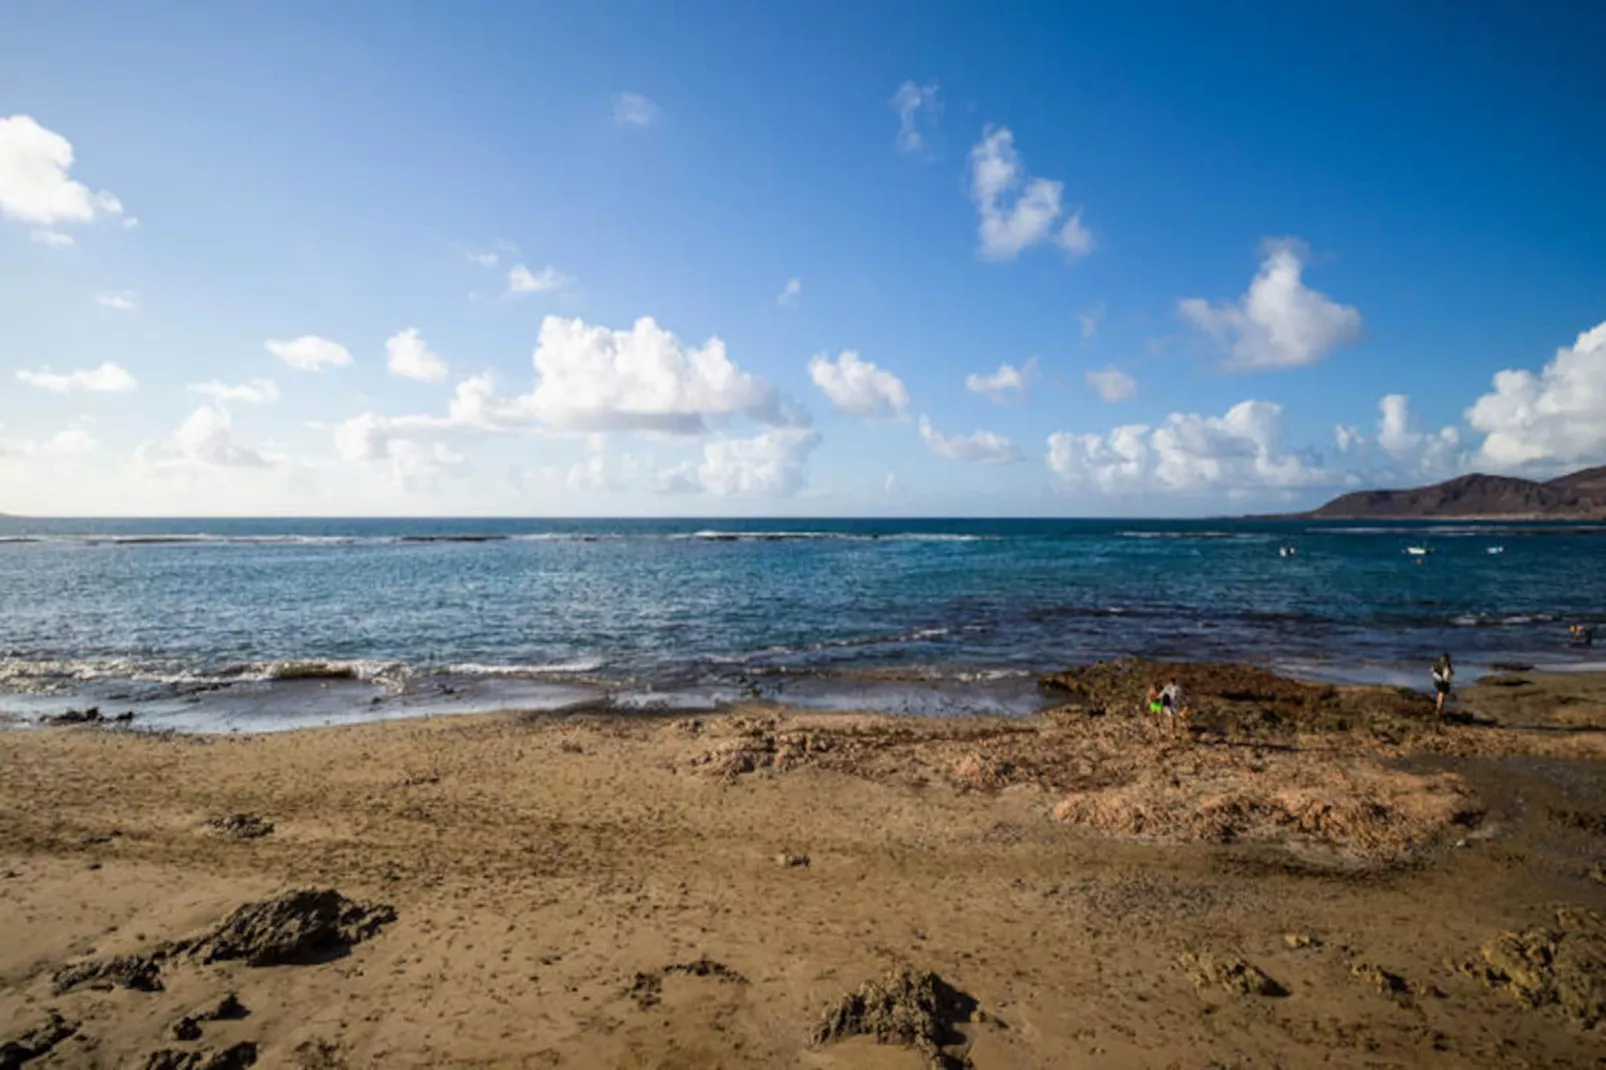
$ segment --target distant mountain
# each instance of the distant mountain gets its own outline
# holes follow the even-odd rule
[[[1341,496],[1299,517],[1318,519],[1497,519],[1606,520],[1606,465],[1541,482],[1511,477],[1471,474],[1426,487],[1412,489],[1358,491]]]

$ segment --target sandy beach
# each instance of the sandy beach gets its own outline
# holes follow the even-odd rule
[[[246,737],[157,736],[122,727],[82,726],[0,731],[0,1067],[905,1067],[1598,1066],[1606,973],[1606,674],[1505,672],[1462,692],[1452,722],[1436,726],[1426,697],[1397,690],[1308,686],[1232,665],[1178,669],[1194,710],[1194,739],[1184,743],[1136,712],[1155,665],[1116,663],[1044,678],[1055,707],[1029,721],[807,714],[759,704],[708,717],[504,714],[412,720]]]

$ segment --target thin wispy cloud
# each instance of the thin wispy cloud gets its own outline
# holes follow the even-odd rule
[[[622,128],[645,128],[653,125],[659,119],[660,109],[654,101],[643,95],[631,92],[620,92],[614,98],[612,112],[614,124]]]
[[[899,118],[899,127],[894,140],[894,147],[898,152],[908,155],[924,155],[931,151],[942,110],[937,83],[920,84],[911,80],[903,82],[887,103]]]

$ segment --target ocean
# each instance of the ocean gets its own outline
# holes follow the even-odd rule
[[[1606,529],[1598,525],[1269,521],[977,520],[0,520],[0,715],[19,725],[93,703],[106,715],[133,710],[138,725],[198,731],[240,731],[496,708],[553,709],[605,702],[616,708],[706,709],[749,696],[803,705],[913,712],[1026,714],[1039,706],[1035,674],[1096,658],[1134,654],[1161,658],[1248,660],[1316,679],[1426,685],[1428,662],[1442,650],[1455,654],[1464,678],[1497,663],[1593,667],[1593,651],[1568,646],[1568,624],[1606,616]]]

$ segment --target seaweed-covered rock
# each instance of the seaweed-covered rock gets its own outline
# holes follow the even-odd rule
[[[1590,1029],[1606,1018],[1606,923],[1593,911],[1565,908],[1555,911],[1555,925],[1501,933],[1480,946],[1477,957],[1460,964],[1461,971],[1535,1009],[1555,1004],[1580,1027]]]
[[[255,1065],[257,1058],[256,1044],[249,1042],[241,1042],[224,1049],[185,1050],[181,1049],[162,1049],[148,1053],[141,1070],[244,1070]]]
[[[206,962],[240,959],[252,966],[313,962],[337,954],[351,945],[372,937],[385,925],[395,921],[396,913],[389,905],[354,902],[333,889],[298,889],[266,900],[240,906],[210,932],[184,944],[182,949]]]
[[[154,953],[145,955],[125,955],[64,965],[55,972],[52,978],[54,992],[59,995],[80,988],[104,990],[123,988],[149,992],[161,991],[163,987],[160,970],[163,953],[160,949]]]
[[[61,1015],[52,1011],[43,1023],[0,1042],[0,1070],[19,1070],[27,1062],[43,1057],[64,1040],[76,1033],[77,1025],[64,1019]]]
[[[1365,962],[1357,962],[1351,965],[1351,976],[1404,1008],[1415,1004],[1416,988],[1402,976],[1373,963]]]
[[[884,978],[866,982],[828,1007],[809,1038],[816,1047],[861,1034],[875,1037],[877,1043],[910,1046],[922,1052],[934,1068],[969,1067],[969,1061],[944,1052],[943,1047],[960,1039],[952,1030],[955,1023],[968,1020],[978,1004],[973,997],[950,986],[934,973],[901,968],[889,972]]]
[[[194,1010],[178,1019],[171,1028],[171,1032],[175,1039],[186,1041],[199,1039],[202,1035],[202,1022],[243,1019],[249,1012],[240,1002],[235,994],[231,992],[222,997],[214,1003]]]
[[[1239,956],[1217,956],[1207,953],[1185,953],[1178,958],[1178,964],[1188,975],[1196,989],[1218,988],[1233,994],[1283,997],[1289,994],[1287,989],[1260,969]]]
[[[1298,681],[1255,666],[1232,663],[1193,662],[1177,663],[1123,657],[1039,677],[1039,686],[1046,694],[1092,714],[1135,715],[1145,712],[1147,687],[1175,680],[1182,690],[1184,705],[1192,711],[1194,724],[1214,731],[1255,736],[1280,736],[1302,731],[1368,731],[1391,739],[1428,725],[1433,704],[1425,695],[1402,688],[1342,687]]]
[[[274,825],[257,815],[246,813],[236,813],[211,818],[206,823],[209,830],[229,838],[245,840],[260,838],[270,834],[276,829]]]

